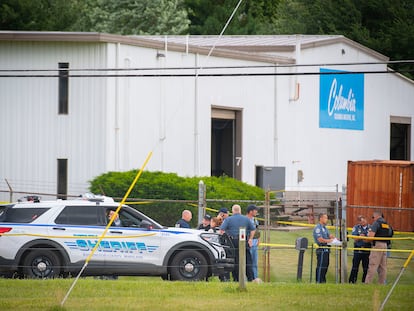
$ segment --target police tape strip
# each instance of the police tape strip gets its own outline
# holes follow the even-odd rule
[[[208,211],[211,211],[217,213],[219,212],[219,210],[211,208],[206,207],[205,209]],[[232,213],[231,214],[230,210],[228,214],[231,215]]]
[[[2,236],[27,236],[43,238],[67,238],[71,239],[76,238],[94,238],[99,239],[97,238],[108,239],[120,239],[137,238],[151,236],[155,235],[157,233],[149,233],[137,235],[123,236],[111,236],[107,235],[102,238],[102,236],[94,235],[96,236],[87,235],[65,236],[55,236],[38,234],[22,233],[10,234],[6,233]],[[347,247],[347,250],[361,250],[372,251],[389,252],[387,251],[394,252],[411,252],[414,250],[408,250],[386,249],[364,248]],[[264,247],[287,248],[295,249],[296,247],[295,245],[287,244],[260,243],[260,246]],[[337,249],[341,249],[344,247],[334,246],[318,246],[315,242],[313,245],[314,249],[322,248]],[[372,240],[386,239],[388,240],[392,238],[369,238]],[[393,238],[399,240],[414,239],[412,238]],[[313,247],[311,245],[306,248],[310,249]]]
[[[391,252],[411,252],[414,250],[409,250],[385,249],[365,248],[364,248],[347,247],[347,250],[363,250],[370,251]],[[264,243],[260,243],[260,247],[265,247],[286,248],[290,248],[295,249],[296,247],[295,245],[285,244],[278,244]],[[320,248],[323,249],[327,248],[332,249],[337,249],[339,250],[344,248],[340,246],[319,246],[315,243],[313,243],[313,245],[307,247],[307,249],[312,249],[312,248],[316,249]]]
[[[93,255],[98,248],[101,242],[104,238],[115,219],[116,215],[118,215],[120,210],[125,202],[136,183],[140,177],[149,160],[152,156],[153,152],[151,151],[148,155],[139,171],[137,173],[129,188],[125,194],[122,200],[119,204],[114,214],[110,220],[102,234],[86,259],[84,264],[65,296],[61,302],[61,306],[63,306],[81,275],[85,269]]]
[[[365,236],[361,237],[362,236],[347,235],[348,238],[358,239],[367,240],[377,240],[379,241],[384,240],[388,241],[389,240],[414,240],[414,237],[402,237],[398,238],[388,237],[369,237]]]
[[[315,226],[315,224],[307,224],[299,222],[285,221],[275,221],[279,224],[289,225],[303,227],[314,228]],[[414,235],[414,232],[406,232],[394,231],[394,234],[399,235],[401,234],[406,235]],[[204,208],[209,211],[212,211],[218,213],[218,210],[211,208],[206,208],[208,207]],[[265,221],[265,219],[264,218],[256,217],[259,221]],[[333,226],[328,226],[330,225],[326,226],[329,229],[334,229],[337,227]],[[347,231],[352,231],[352,228],[347,228]],[[229,215],[231,214],[230,212]]]
[[[295,245],[285,244],[278,244],[264,243],[260,243],[260,246],[271,247],[276,247],[291,248],[295,248]]]
[[[287,225],[300,226],[305,227],[314,228],[316,224],[306,224],[298,222],[281,221],[277,221],[278,224],[283,224]],[[397,235],[414,235],[414,232],[408,232],[394,231],[394,234]],[[329,229],[334,229],[337,227],[333,226],[325,226]],[[352,228],[347,228],[347,231],[352,231]],[[258,219],[260,220],[259,217]]]
[[[140,202],[125,202],[124,204],[129,205],[133,205],[148,204],[152,203],[154,202],[146,201],[142,201]]]
[[[100,239],[98,238],[107,239],[118,239],[137,238],[141,237],[152,236],[156,234],[157,233],[149,233],[136,235],[122,236],[118,236],[120,235],[114,236],[106,235],[102,237],[101,235],[91,235],[61,236],[56,236],[48,235],[36,234],[24,233],[20,233],[10,234],[6,233],[1,235],[0,236],[27,236],[43,238],[70,238],[74,239],[79,238],[93,238]]]

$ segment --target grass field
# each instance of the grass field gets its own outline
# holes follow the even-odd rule
[[[75,279],[35,280],[0,279],[0,310],[203,310],[351,310],[378,310],[391,288],[409,253],[393,253],[388,262],[388,272],[387,285],[343,284],[336,284],[335,275],[335,256],[333,251],[327,284],[310,284],[311,266],[311,250],[305,252],[302,283],[296,280],[298,252],[290,247],[275,248],[270,251],[271,273],[271,282],[258,284],[248,282],[246,291],[241,291],[237,283],[222,283],[215,277],[206,282],[175,282],[163,281],[159,278],[141,277],[121,277],[117,280],[103,280],[91,278],[80,278],[66,302],[61,306],[62,301]],[[410,262],[408,266],[385,306],[385,310],[414,310],[414,262]],[[271,244],[293,245],[297,237],[308,237],[311,243],[311,229],[289,232],[271,232]],[[393,245],[393,249],[413,249],[413,241],[396,241]],[[348,256],[349,265],[353,256]]]

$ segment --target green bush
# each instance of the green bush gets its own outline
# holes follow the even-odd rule
[[[263,202],[264,198],[264,190],[258,187],[249,185],[245,183],[226,176],[220,177],[181,177],[174,173],[152,172],[143,172],[135,186],[128,197],[127,202],[132,202],[136,199],[145,200],[152,200],[149,202],[140,202],[136,205],[131,205],[162,224],[169,226],[173,226],[180,217],[182,209],[188,209],[192,211],[193,215],[192,226],[196,228],[197,224],[198,205],[197,207],[199,182],[202,180],[206,186],[206,191],[207,207],[215,209],[222,207],[226,207],[230,209],[232,204],[237,203],[244,207],[248,205],[249,201],[256,202]],[[90,191],[96,194],[103,194],[114,198],[120,201],[124,196],[137,174],[137,169],[125,172],[109,172],[101,175],[93,179],[90,183]]]

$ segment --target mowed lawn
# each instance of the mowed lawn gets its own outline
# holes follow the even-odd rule
[[[342,284],[336,279],[335,266],[336,261],[334,252],[332,252],[327,284],[316,284],[309,279],[314,272],[315,260],[311,261],[311,250],[305,251],[302,281],[297,281],[297,270],[298,252],[292,248],[297,237],[311,237],[311,229],[289,232],[271,232],[270,269],[270,282],[258,284],[248,282],[246,290],[241,290],[238,283],[221,283],[216,276],[207,282],[176,282],[164,281],[155,277],[121,277],[117,280],[105,280],[90,278],[80,278],[63,305],[60,305],[75,279],[35,280],[0,279],[0,310],[227,310],[362,310],[378,310],[391,288],[408,256],[407,252],[395,252],[389,260],[389,272],[386,285]],[[414,261],[411,261],[405,270],[385,306],[384,310],[414,310]],[[393,245],[393,249],[412,249],[414,242],[410,241],[396,241]],[[260,273],[263,278],[263,252],[261,251]],[[352,259],[351,254],[348,259],[349,264]]]

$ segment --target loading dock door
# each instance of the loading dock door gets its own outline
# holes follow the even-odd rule
[[[410,152],[411,144],[410,146],[411,137],[410,132],[411,134],[411,118],[405,117],[399,117],[391,116],[390,133],[390,160],[410,160],[411,156]]]
[[[211,133],[211,176],[220,176],[224,175],[241,180],[241,167],[242,163],[241,152],[241,112],[233,110],[212,108]]]

